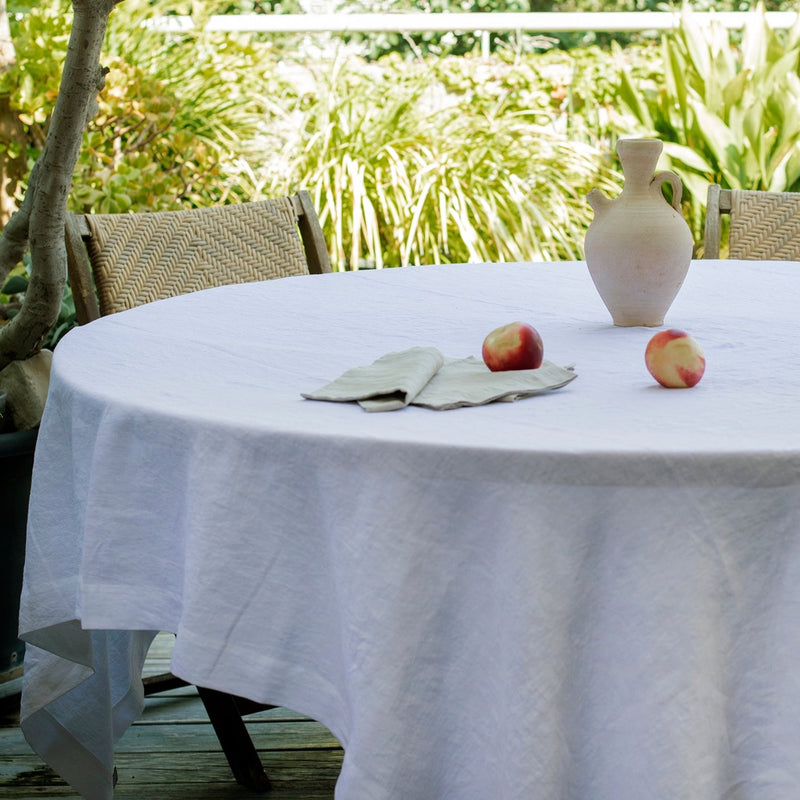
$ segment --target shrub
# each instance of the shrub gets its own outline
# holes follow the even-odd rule
[[[473,55],[402,59],[397,54],[374,61],[342,56],[332,63],[295,57],[260,37],[197,33],[174,35],[155,34],[140,24],[156,6],[122,3],[111,17],[105,61],[111,68],[76,171],[70,207],[79,211],[157,210],[237,201],[307,188],[313,193],[337,267],[391,266],[442,261],[581,258],[584,233],[592,217],[584,195],[595,186],[615,195],[622,183],[613,151],[618,136],[641,135],[664,139],[667,164],[684,179],[687,217],[699,242],[708,182],[734,187],[800,189],[799,31],[770,31],[758,12],[742,37],[716,26],[700,29],[686,10],[680,31],[662,36],[660,44],[581,48],[526,54],[506,47],[487,60]],[[69,0],[50,0],[14,20],[19,66],[0,79],[0,92],[10,96],[27,128],[30,161],[39,153],[70,23]],[[189,11],[189,1],[158,2],[158,11]],[[223,10],[221,3],[197,3],[206,14]]]
[[[723,187],[787,191],[800,191],[800,22],[790,31],[770,30],[761,11],[753,13],[738,45],[732,41],[733,35],[717,24],[702,27],[693,20],[692,12],[685,8],[680,29],[662,39],[661,58],[652,62],[650,76],[635,80],[625,70],[620,73],[619,98],[633,118],[630,132],[662,138],[672,167],[682,176],[687,193],[687,208],[695,233],[699,239],[708,183],[720,183]]]
[[[107,47],[108,85],[99,98],[100,112],[90,123],[74,184],[73,205],[87,211],[110,212],[144,209],[154,210],[246,200],[252,191],[247,164],[256,155],[251,146],[265,117],[273,63],[269,53],[237,37],[208,37],[199,33],[168,37],[148,30],[141,24],[147,15],[139,6],[122,3],[112,15]]]
[[[255,156],[251,148],[266,113],[275,63],[268,52],[244,38],[190,34],[169,37],[148,30],[141,22],[154,13],[148,4],[122,3],[111,16],[104,63],[109,68],[105,89],[98,98],[99,112],[90,123],[75,174],[70,205],[73,211],[118,212],[143,209],[155,210],[240,200],[252,194],[247,159]],[[49,113],[55,99],[71,21],[70,0],[57,0],[34,7],[13,19],[13,34],[19,64],[2,78],[0,93],[9,95],[29,133],[29,161],[32,165],[43,143]]]

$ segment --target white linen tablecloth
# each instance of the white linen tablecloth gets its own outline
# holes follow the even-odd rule
[[[217,289],[140,307],[70,332],[56,350],[50,392],[36,454],[20,624],[28,646],[22,726],[34,748],[90,800],[112,797],[113,744],[142,707],[138,674],[153,630],[177,633],[172,670],[192,682],[296,709],[326,723],[346,749],[336,800],[789,800],[800,791],[800,263],[695,261],[664,325],[688,330],[706,350],[707,374],[693,390],[664,390],[644,369],[644,348],[654,329],[613,327],[582,263],[441,266],[303,277]],[[578,378],[560,390],[520,401],[446,411],[412,407],[385,414],[368,414],[354,404],[314,402],[300,398],[349,369],[406,347],[431,346],[452,357],[478,356],[486,332],[517,318],[538,327],[550,362],[575,365]]]

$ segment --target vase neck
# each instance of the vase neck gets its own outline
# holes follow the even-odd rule
[[[619,140],[617,148],[625,180],[624,191],[631,193],[647,191],[654,175],[663,146],[661,141],[653,139]]]

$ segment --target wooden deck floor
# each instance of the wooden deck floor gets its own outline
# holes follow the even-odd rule
[[[114,800],[252,800],[261,796],[273,800],[332,800],[343,752],[336,739],[320,724],[286,709],[274,709],[247,717],[247,726],[274,788],[266,795],[254,794],[236,784],[194,687],[185,687],[157,696],[148,697],[144,716],[128,730],[117,746],[117,766],[119,778]],[[16,713],[0,714],[0,797],[4,800],[56,800],[80,800],[79,796],[32,752],[21,734]],[[151,649],[146,668],[148,675],[166,671],[171,637],[159,636]]]

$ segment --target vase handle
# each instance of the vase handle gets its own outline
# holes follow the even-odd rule
[[[680,212],[680,204],[682,196],[682,184],[678,175],[673,172],[668,170],[664,170],[655,174],[650,184],[658,189],[660,193],[663,182],[669,182],[672,188],[672,200],[671,204],[674,209]]]

